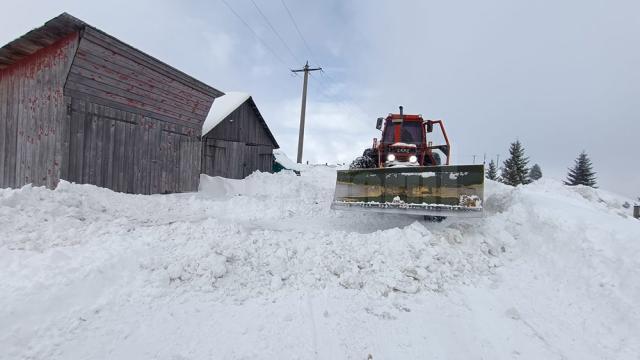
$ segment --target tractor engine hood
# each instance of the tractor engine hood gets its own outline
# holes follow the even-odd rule
[[[417,147],[415,144],[401,143],[395,143],[388,146],[387,151],[388,151],[385,160],[385,166],[388,167],[413,166],[420,166],[417,156]]]
[[[395,143],[388,146],[388,151],[392,153],[398,154],[400,155],[405,154],[409,155],[410,154],[415,154],[417,150],[417,146],[414,144],[403,143],[397,142],[399,143]]]

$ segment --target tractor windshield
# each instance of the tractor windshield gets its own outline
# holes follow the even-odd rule
[[[421,122],[413,121],[405,121],[402,123],[394,123],[391,121],[387,121],[387,122],[383,139],[383,142],[388,143],[402,142],[404,143],[420,145],[423,141],[422,137],[423,135]],[[396,127],[401,127],[400,132],[400,139],[395,139]]]

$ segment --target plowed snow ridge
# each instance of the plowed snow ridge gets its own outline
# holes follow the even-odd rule
[[[73,359],[87,358],[136,359],[147,358],[170,359],[354,358],[430,358],[437,359],[500,358],[635,359],[640,352],[640,280],[640,225],[621,204],[626,200],[601,190],[567,187],[549,179],[515,189],[491,182],[486,185],[486,218],[474,220],[450,220],[435,225],[413,217],[330,211],[336,170],[313,166],[299,176],[289,173],[252,175],[243,181],[203,177],[199,193],[145,196],[120,194],[88,185],[61,183],[55,191],[27,186],[17,190],[0,190],[0,349],[0,358]]]

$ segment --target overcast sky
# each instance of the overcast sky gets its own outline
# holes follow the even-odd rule
[[[481,162],[484,157],[506,159],[509,143],[518,138],[524,145],[531,162],[540,164],[545,176],[563,178],[579,152],[585,149],[593,161],[600,187],[633,197],[640,195],[640,2],[633,0],[520,1],[508,0],[461,1],[306,1],[284,0],[301,32],[300,37],[281,0],[239,0],[184,1],[19,1],[3,1],[0,16],[0,44],[7,42],[65,11],[221,90],[250,92],[283,150],[295,160],[302,80],[288,70],[302,66],[308,58],[311,66],[323,66],[325,73],[313,73],[310,83],[304,158],[312,162],[351,161],[378,135],[374,120],[404,105],[406,113],[420,113],[430,119],[444,119],[452,144],[455,163]]]

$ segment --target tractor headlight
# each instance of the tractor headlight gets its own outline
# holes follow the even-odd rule
[[[412,163],[416,163],[417,161],[417,157],[414,155],[413,155],[409,157],[409,162]]]
[[[396,158],[394,154],[388,154],[387,157],[387,161],[391,161],[389,162],[395,161]]]

